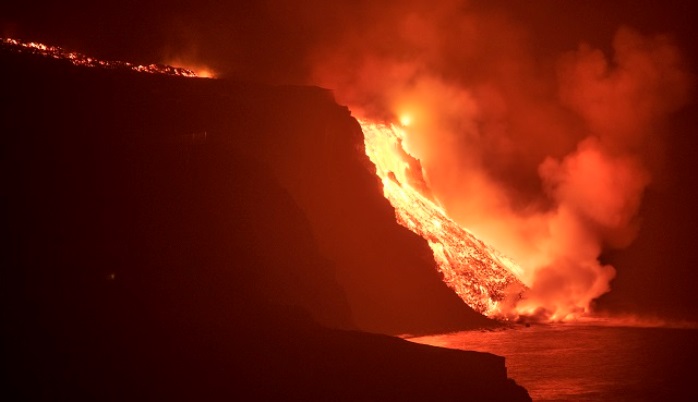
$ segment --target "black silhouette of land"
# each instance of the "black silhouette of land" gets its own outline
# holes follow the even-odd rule
[[[328,91],[309,87],[271,87],[217,80],[191,79],[74,66],[65,61],[15,53],[3,47],[0,52],[2,160],[2,297],[4,392],[14,400],[201,400],[224,399],[281,400],[530,400],[525,390],[507,378],[504,359],[490,354],[449,350],[414,344],[388,335],[406,333],[431,333],[492,325],[467,307],[442,283],[425,242],[398,225],[363,152],[360,128],[347,109],[336,105]]]

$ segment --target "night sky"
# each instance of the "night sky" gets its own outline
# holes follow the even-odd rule
[[[698,151],[698,105],[693,88],[698,64],[695,23],[689,2],[678,0],[662,1],[566,1],[544,0],[540,1],[446,1],[444,8],[459,11],[450,21],[457,21],[459,16],[485,22],[491,33],[472,42],[476,50],[446,41],[450,26],[441,26],[437,33],[450,54],[473,52],[484,60],[481,67],[469,67],[465,55],[460,66],[456,57],[438,59],[444,73],[471,68],[474,75],[489,77],[488,66],[497,66],[501,55],[525,49],[525,57],[550,66],[560,55],[578,49],[581,41],[610,55],[613,39],[619,27],[627,27],[647,36],[666,34],[680,51],[682,68],[687,77],[681,81],[687,97],[680,105],[669,109],[655,128],[659,139],[643,150],[651,166],[652,179],[645,191],[639,213],[640,230],[632,243],[620,249],[605,249],[601,260],[616,267],[617,275],[611,284],[612,290],[597,301],[598,309],[677,319],[698,319],[698,302],[695,240],[698,236],[698,181],[694,159]],[[389,27],[412,10],[428,13],[442,3],[429,1],[384,2],[358,1],[268,1],[246,2],[184,1],[123,1],[107,3],[92,1],[69,0],[41,5],[18,2],[4,5],[0,18],[1,36],[56,45],[108,60],[126,60],[141,63],[180,61],[193,65],[207,65],[224,78],[278,84],[310,84],[337,89],[338,101],[357,99],[341,89],[343,78],[327,77],[340,70],[322,68],[331,56],[336,60],[362,53],[362,39],[372,53],[411,60],[430,49],[428,41],[421,49],[409,49],[391,38]],[[526,200],[527,176],[514,185]],[[510,48],[506,38],[514,38],[522,44]],[[362,32],[370,32],[380,39],[368,41]],[[463,83],[467,84],[467,73],[454,73]],[[537,74],[546,75],[543,67]]]

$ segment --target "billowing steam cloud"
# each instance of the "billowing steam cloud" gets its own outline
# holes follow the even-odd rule
[[[314,79],[319,84],[334,89],[339,100],[349,105],[354,113],[372,119],[396,120],[409,116],[407,150],[420,160],[433,195],[452,217],[487,242],[516,259],[526,271],[523,281],[532,289],[512,313],[561,319],[588,310],[593,299],[608,291],[615,269],[597,261],[604,248],[630,245],[639,227],[638,212],[644,191],[651,181],[661,143],[661,122],[687,101],[689,79],[677,48],[667,36],[645,36],[626,27],[618,28],[610,55],[584,44],[551,58],[538,58],[523,29],[502,14],[470,11],[459,2],[447,1],[435,7],[434,2],[415,2],[388,7],[363,6],[356,27],[338,35],[313,53]]]

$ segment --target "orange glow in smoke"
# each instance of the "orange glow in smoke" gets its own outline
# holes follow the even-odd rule
[[[192,69],[198,77],[203,78],[216,78],[216,73],[211,69],[207,67],[203,66],[201,67],[196,67],[192,68]]]
[[[196,77],[201,78],[216,78],[217,76],[216,72],[208,66],[195,62],[193,62],[179,58],[165,60],[167,65],[176,66],[190,71],[194,73]]]

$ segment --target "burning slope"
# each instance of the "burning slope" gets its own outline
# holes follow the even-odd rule
[[[487,316],[499,318],[505,318],[511,314],[510,309],[520,298],[526,287],[518,278],[522,273],[521,268],[512,260],[488,246],[450,218],[446,214],[429,195],[423,179],[419,162],[408,154],[403,147],[404,131],[399,126],[378,124],[360,120],[365,140],[366,153],[376,166],[376,174],[382,179],[384,194],[395,209],[397,222],[426,239],[433,252],[439,271],[443,274],[444,280],[471,308]]]

